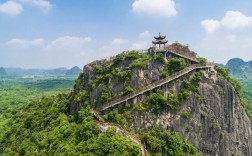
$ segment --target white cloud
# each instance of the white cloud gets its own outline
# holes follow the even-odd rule
[[[194,43],[192,50],[196,51],[199,55],[200,56],[204,57],[211,61],[213,61],[217,63],[226,63],[229,59],[237,57],[241,58],[245,60],[251,60],[252,56],[252,38],[242,34],[228,34],[220,32],[221,33],[216,33],[211,35],[207,35],[201,40]]]
[[[149,42],[145,41],[139,41],[134,43],[133,43],[130,49],[137,50],[141,50],[149,48],[150,44]]]
[[[151,40],[151,36],[152,36],[150,32],[147,30],[139,34],[139,39],[132,43],[130,47],[130,49],[135,50],[139,50],[148,49],[150,46]]]
[[[22,4],[21,6],[19,3],[18,3],[14,1],[8,1],[2,4],[0,4],[0,12],[11,15],[15,16],[16,15],[20,14],[23,10]]]
[[[137,13],[146,13],[151,15],[167,17],[174,16],[177,14],[177,11],[175,7],[175,2],[172,0],[135,0],[133,4],[132,5],[133,11]]]
[[[67,36],[63,36],[65,37],[60,37],[51,42],[48,46],[47,44],[47,48],[59,48],[63,49],[67,47],[68,48],[79,48],[83,47],[88,43],[92,41],[93,40],[89,37],[83,37]]]
[[[60,37],[52,41],[48,44],[44,44],[46,43],[44,39],[43,38],[39,38],[31,40],[20,39],[16,38],[9,40],[11,41],[6,42],[6,45],[11,46],[21,47],[25,48],[35,46],[42,46],[47,49],[60,49],[69,50],[74,49],[72,50],[80,49],[86,46],[87,44],[88,43],[92,41],[93,40],[89,37],[83,37],[67,36],[63,36],[65,37]]]
[[[215,32],[220,26],[220,22],[216,20],[210,19],[212,20],[203,20],[201,23],[201,24],[206,31],[206,32],[210,34]]]
[[[119,46],[124,44],[128,42],[127,40],[119,38],[114,38],[110,45],[113,46]]]
[[[27,40],[15,38],[13,39],[9,40],[11,41],[6,42],[6,45],[11,46],[24,47],[22,48],[33,46],[40,46],[44,45],[45,41],[44,39],[40,38],[32,40]]]
[[[139,34],[139,37],[142,38],[147,38],[151,37],[151,33],[147,30]]]
[[[44,11],[44,12],[48,12],[52,7],[53,6],[49,1],[45,0],[21,0],[21,2],[25,3],[38,7]]]
[[[89,37],[67,36],[62,36],[64,37],[59,37],[51,41],[46,40],[41,38],[31,40],[27,40],[15,38],[3,44],[2,51],[8,51],[8,53],[0,53],[0,59],[2,55],[6,55],[6,57],[10,59],[8,60],[1,59],[0,61],[4,62],[3,64],[10,66],[16,65],[30,68],[39,67],[45,68],[50,67],[59,67],[63,66],[67,67],[71,67],[75,65],[82,66],[87,63],[97,58],[97,53],[98,49],[97,45],[95,45],[93,40]]]
[[[225,15],[222,19],[221,21],[222,25],[226,27],[226,28],[233,29],[240,27],[247,27],[252,25],[252,17],[247,16],[242,13],[238,11],[227,11]]]
[[[114,38],[110,43],[101,47],[100,47],[98,51],[100,52],[100,57],[104,58],[105,57],[111,56],[118,53],[119,52],[121,52],[129,49],[128,48],[129,41],[125,39],[121,38]]]
[[[206,32],[210,34],[215,32],[220,28],[224,28],[229,29],[229,30],[238,28],[243,27],[247,27],[252,26],[252,17],[244,15],[244,14],[238,11],[228,11],[224,14],[226,15],[220,20],[208,19],[201,21],[202,28],[203,27],[206,31]]]

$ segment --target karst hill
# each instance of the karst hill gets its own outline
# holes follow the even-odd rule
[[[177,42],[166,46],[165,36],[159,34],[152,43],[158,45],[143,51],[127,51],[107,59],[95,61],[84,66],[83,70],[76,81],[72,92],[66,95],[62,94],[55,97],[48,97],[32,102],[14,116],[11,122],[11,127],[0,140],[2,145],[0,152],[5,154],[46,155],[66,154],[71,155],[161,155],[165,156],[172,155],[219,155],[223,156],[238,155],[252,155],[252,140],[251,122],[243,106],[238,83],[228,76],[228,71],[216,66],[205,59],[199,57],[187,47]]]
[[[74,90],[80,90],[89,98],[89,102],[92,108],[100,114],[106,122],[117,124],[135,133],[143,133],[155,127],[163,131],[176,131],[185,140],[189,141],[195,146],[205,155],[230,155],[234,154],[243,155],[249,155],[252,147],[251,142],[251,123],[243,108],[238,95],[239,90],[235,81],[228,77],[226,70],[216,67],[202,58],[192,57],[192,52],[185,46],[178,43],[173,43],[167,50],[142,52],[131,51],[120,54],[107,60],[102,60],[93,62],[84,67],[83,73],[78,80],[78,84]],[[154,145],[150,142],[149,138],[142,138],[145,142],[146,147],[153,153],[167,153],[164,149],[165,145],[160,145],[159,150],[152,150]],[[71,112],[74,113],[82,107],[80,103],[73,101],[71,104]],[[161,138],[157,137],[156,140],[163,140]]]

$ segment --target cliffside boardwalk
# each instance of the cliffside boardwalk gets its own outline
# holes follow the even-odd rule
[[[166,84],[175,80],[193,71],[200,69],[209,69],[215,65],[212,63],[206,63],[206,65],[199,64],[199,61],[194,58],[191,58],[189,57],[178,53],[165,48],[165,44],[169,41],[165,40],[166,36],[162,36],[159,32],[159,35],[154,37],[155,41],[151,41],[154,45],[155,46],[149,49],[149,53],[155,54],[158,52],[165,53],[165,57],[166,57],[166,53],[170,53],[177,56],[185,59],[190,61],[195,64],[192,65],[168,77],[161,80],[157,81],[130,94],[116,99],[104,104],[96,109],[99,112],[101,112],[115,106],[123,103],[147,92]],[[162,47],[161,45],[163,45],[163,49]],[[157,47],[158,44],[158,49]]]
[[[193,71],[200,69],[209,69],[214,66],[213,65],[212,63],[209,63],[205,65],[198,64],[192,65],[168,77],[155,82],[134,92],[130,94],[116,99],[110,102],[104,104],[96,109],[99,112],[101,112],[115,106],[123,103],[147,92],[159,87],[163,85],[171,82]]]
[[[195,59],[191,58],[187,56],[185,56],[176,52],[172,51],[168,49],[163,50],[168,53],[170,53],[182,58],[189,60],[194,63],[199,63],[199,61]]]
[[[214,67],[214,63],[207,63],[204,65],[198,63],[200,63],[196,58],[196,57],[193,58],[173,51],[166,48],[165,45],[168,41],[163,39],[167,36],[162,36],[159,32],[159,35],[154,37],[155,39],[156,40],[151,43],[155,44],[154,48],[149,48],[148,52],[153,54],[160,53],[164,53],[166,58],[166,54],[169,53],[176,56],[183,58],[190,61],[193,65],[191,65],[180,71],[175,73],[172,75],[168,77],[155,82],[149,85],[139,89],[130,94],[116,99],[104,104],[96,109],[96,110],[91,109],[90,112],[99,122],[97,122],[97,125],[101,128],[102,132],[106,132],[108,128],[113,128],[119,133],[128,138],[132,141],[139,145],[141,149],[141,155],[143,156],[147,156],[148,154],[147,150],[145,146],[141,141],[141,140],[123,129],[119,126],[111,123],[106,123],[100,115],[99,113],[108,109],[124,103],[141,95],[146,93],[147,92],[162,86],[166,84],[174,81],[181,77],[182,77],[189,73],[197,70],[204,69],[210,70],[210,68]],[[142,52],[147,52],[147,50],[143,50]],[[156,43],[158,45],[158,49],[156,45]],[[161,48],[161,45],[163,45],[163,48]]]

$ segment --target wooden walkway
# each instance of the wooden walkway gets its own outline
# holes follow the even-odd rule
[[[199,63],[199,61],[197,59],[191,58],[187,56],[183,55],[173,51],[165,49],[156,49],[158,50],[154,50],[154,52],[165,52],[173,54],[179,57],[184,58],[191,61],[195,63]]]
[[[101,112],[110,108],[114,107],[118,105],[134,98],[145,93],[161,86],[168,83],[173,81],[193,71],[200,69],[209,69],[214,66],[213,65],[212,63],[209,63],[205,65],[195,64],[190,66],[168,77],[161,80],[155,82],[134,92],[122,97],[120,97],[116,99],[104,104],[96,109],[99,112]]]

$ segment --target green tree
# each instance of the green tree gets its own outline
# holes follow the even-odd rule
[[[179,58],[174,57],[176,58],[171,58],[168,63],[169,68],[169,72],[172,73],[182,70],[186,67],[186,64],[184,60],[185,59]]]

